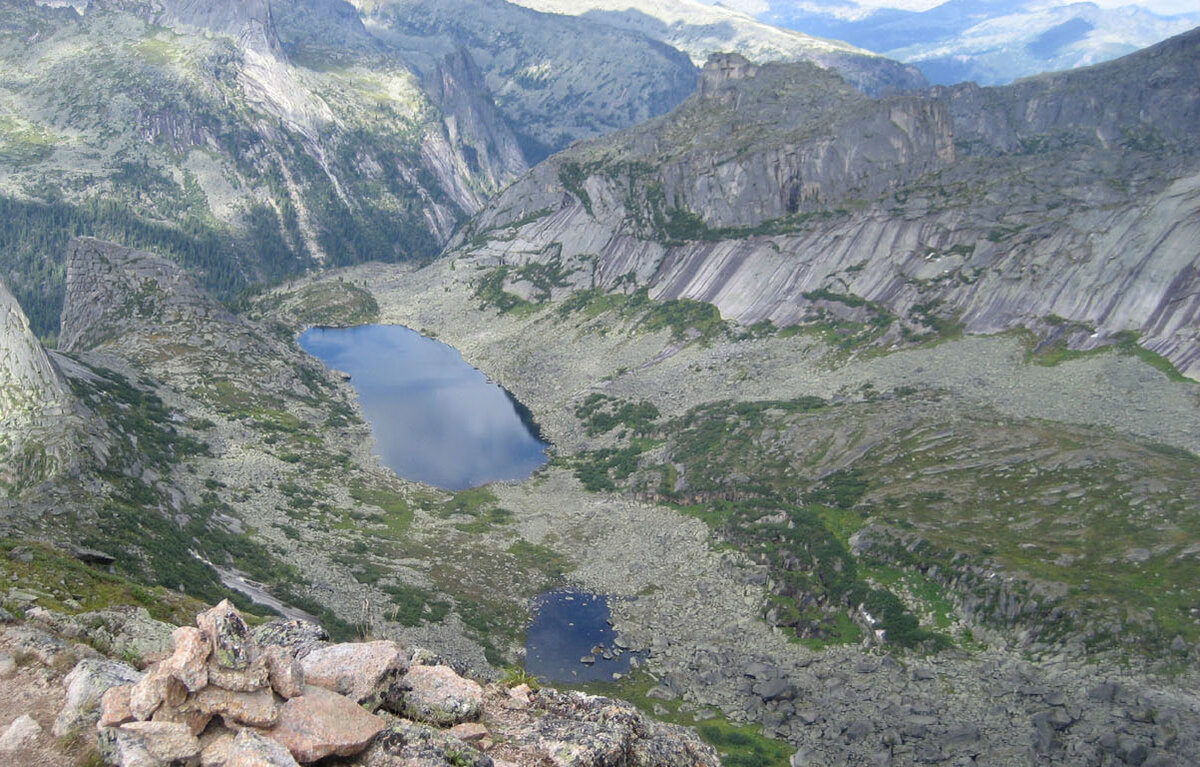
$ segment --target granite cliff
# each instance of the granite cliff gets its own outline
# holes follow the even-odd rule
[[[12,294],[0,282],[0,487],[9,495],[18,495],[21,490],[52,478],[75,465],[74,446],[63,424],[77,406],[61,371],[30,330],[27,318]]]
[[[881,346],[948,332],[991,333],[1026,327],[1046,343],[1086,349],[1134,338],[1190,376],[1200,375],[1200,342],[1195,335],[1195,245],[1200,218],[1195,137],[1198,32],[1192,32],[1116,62],[986,90],[970,85],[874,101],[858,96],[825,73],[796,64],[758,67],[731,57],[714,57],[706,67],[701,92],[665,118],[557,155],[501,194],[456,237],[454,254],[486,265],[560,261],[577,287],[613,289],[632,280],[658,298],[689,298],[715,304],[724,316],[746,324],[876,323]]]

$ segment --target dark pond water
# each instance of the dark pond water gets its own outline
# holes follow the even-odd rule
[[[401,326],[368,325],[349,328],[314,328],[300,336],[300,347],[332,368],[349,373],[363,411],[369,420],[381,459],[400,476],[454,491],[493,481],[527,478],[546,461],[545,444],[535,437],[509,394],[463,360],[458,350]]]
[[[571,589],[561,589],[542,594],[533,601],[532,622],[527,631],[525,668],[529,673],[552,682],[612,681],[613,672],[625,673],[629,672],[631,654],[615,646],[616,634],[609,624],[610,610],[605,596]],[[580,662],[585,657],[592,658],[592,663]]]

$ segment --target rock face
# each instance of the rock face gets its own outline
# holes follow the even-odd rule
[[[667,111],[685,99],[696,86],[695,69],[686,55],[637,33],[566,16],[539,13],[498,0],[390,0],[378,3],[359,3],[370,28],[386,40],[393,35],[412,47],[405,57],[423,71],[459,47],[465,49],[481,71],[500,111],[517,130],[528,158],[537,160],[575,141],[626,127]]]
[[[862,322],[868,301],[892,314],[895,324],[886,344],[960,323],[967,332],[991,333],[1026,326],[1047,341],[1085,349],[1132,337],[1193,377],[1200,375],[1195,243],[1200,235],[1200,150],[1192,128],[1200,119],[1200,99],[1195,90],[1200,33],[1192,32],[1116,62],[990,90],[969,86],[877,101],[865,100],[801,65],[754,67],[735,57],[714,57],[706,67],[701,93],[664,119],[557,156],[503,193],[465,229],[457,244],[472,242],[460,254],[486,264],[560,260],[578,288],[646,284],[655,298],[690,298],[715,304],[724,316],[748,324],[768,319],[778,326],[830,320]]]
[[[0,451],[5,457],[0,463],[0,486],[17,489],[38,483],[72,465],[71,451],[62,430],[65,418],[73,409],[74,401],[65,380],[34,334],[22,309],[5,285],[0,281]]]

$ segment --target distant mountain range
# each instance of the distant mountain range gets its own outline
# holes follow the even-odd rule
[[[1028,75],[1089,65],[1124,55],[1200,25],[1200,9],[1170,15],[1150,10],[1145,3],[1106,8],[1092,2],[1011,2],[1007,0],[951,0],[923,11],[904,10],[901,3],[869,3],[781,0],[742,2],[735,0],[716,4],[753,14],[757,20],[813,35],[837,39],[917,66],[932,83],[949,84],[970,80],[985,85],[1002,84]]]

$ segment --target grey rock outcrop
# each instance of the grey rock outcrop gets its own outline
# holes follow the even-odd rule
[[[577,287],[624,288],[631,277],[658,298],[689,298],[715,304],[725,317],[747,324],[770,319],[777,327],[838,318],[862,323],[854,308],[871,302],[894,315],[903,333],[921,335],[941,323],[981,334],[1028,327],[1044,341],[1086,349],[1133,338],[1193,377],[1200,375],[1196,242],[1200,240],[1200,167],[1194,130],[1200,108],[1195,92],[1200,31],[1108,64],[989,90],[968,86],[876,101],[863,98],[818,70],[797,65],[754,66],[731,56],[715,57],[706,68],[701,92],[666,118],[558,155],[504,192],[459,234],[460,254],[484,265],[560,259]]]
[[[34,485],[77,464],[66,420],[76,407],[72,394],[60,371],[31,330],[25,313],[4,284],[0,281],[0,457],[0,487],[15,490]]]

